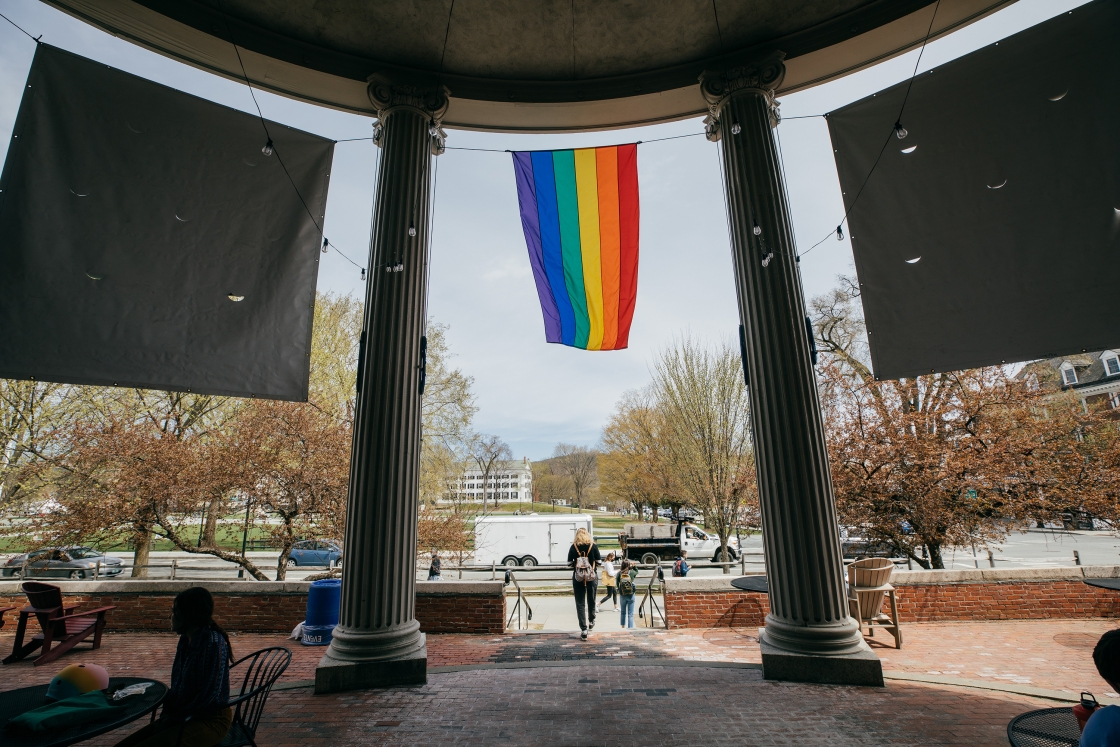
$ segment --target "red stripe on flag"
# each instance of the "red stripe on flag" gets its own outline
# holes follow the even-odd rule
[[[640,220],[637,163],[637,144],[617,146],[620,249],[620,281],[618,315],[618,331],[614,349],[622,349],[628,347],[628,338],[636,301],[639,245],[639,224]]]

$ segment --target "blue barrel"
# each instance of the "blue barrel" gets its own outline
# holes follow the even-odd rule
[[[326,579],[312,582],[309,592],[301,642],[305,645],[327,645],[331,642],[333,630],[339,619],[341,584],[341,579]]]

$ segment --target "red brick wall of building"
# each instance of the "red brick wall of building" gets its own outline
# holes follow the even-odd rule
[[[305,617],[307,593],[215,593],[215,619],[229,632],[289,632]],[[424,632],[485,633],[500,633],[504,631],[505,596],[491,595],[417,595],[416,616]],[[79,607],[78,611],[113,605],[118,608],[109,613],[107,624],[108,630],[147,630],[166,631],[170,629],[170,614],[174,594],[167,592],[135,592],[131,593],[64,594],[65,605]],[[0,595],[0,608],[11,606],[23,607],[26,603],[25,596]],[[7,612],[5,616],[4,633],[14,631],[18,617],[16,612]],[[37,624],[32,623],[31,628],[38,632]]]
[[[1089,586],[1081,581],[1065,580],[1040,581],[895,585],[901,622],[924,622],[1064,618],[1120,618],[1120,592]],[[664,598],[668,627],[724,627],[747,628],[764,626],[770,603],[766,594],[734,590],[735,591],[667,592]]]

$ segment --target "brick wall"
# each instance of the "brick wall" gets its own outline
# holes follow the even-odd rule
[[[1064,618],[1120,618],[1120,592],[1086,585],[1085,578],[1120,578],[1120,566],[1085,566],[1073,568],[1004,570],[998,571],[942,571],[896,572],[892,578],[902,622],[924,622]],[[687,627],[697,628],[714,627],[754,628],[763,626],[769,610],[768,595],[734,589],[727,578],[698,577],[694,579],[670,579],[666,583],[665,606],[667,623],[670,628]]]
[[[105,582],[59,581],[66,605],[86,609],[113,605],[117,607],[108,616],[108,630],[169,630],[172,601],[178,592],[195,585],[205,586],[215,596],[215,619],[227,630],[239,632],[289,632],[305,617],[308,582],[240,582],[120,581]],[[502,582],[418,582],[416,616],[424,632],[501,633],[504,629],[505,600]],[[19,591],[17,582],[0,582],[0,608],[26,605],[26,599]],[[17,620],[15,612],[5,614],[5,633],[13,631]]]

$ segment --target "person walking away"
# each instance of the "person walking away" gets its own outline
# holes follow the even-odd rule
[[[1111,705],[1095,709],[1086,723],[1080,739],[1080,747],[1103,747],[1120,744],[1120,707]],[[1120,629],[1107,631],[1099,640],[1093,652],[1093,659],[1100,676],[1107,682],[1115,693],[1120,685]]]
[[[432,552],[429,570],[428,579],[430,581],[437,580],[441,580],[441,562],[437,552]]]
[[[629,560],[623,560],[620,572],[617,577],[617,588],[619,599],[621,605],[620,626],[626,628],[635,628],[634,617],[637,570]]]
[[[680,554],[674,563],[672,575],[675,577],[685,577],[689,571],[690,567],[687,562],[687,551],[681,550]]]
[[[176,744],[185,747],[214,747],[222,742],[230,728],[233,715],[229,705],[229,667],[233,657],[228,635],[212,618],[214,603],[210,592],[202,587],[191,587],[178,594],[173,603],[172,614],[172,630],[180,635],[171,673],[171,684],[159,718],[119,742],[115,747],[163,747]]]
[[[568,554],[568,565],[573,568],[573,587],[578,621],[581,631],[581,639],[586,640],[588,636],[588,631],[594,628],[596,616],[596,605],[597,585],[596,568],[601,560],[600,552],[586,528],[581,527],[577,531]]]
[[[613,551],[608,553],[600,575],[600,581],[605,587],[605,596],[599,602],[597,606],[597,610],[611,598],[614,602],[614,610],[619,611],[616,584],[616,577],[618,572],[614,567],[615,554]]]

